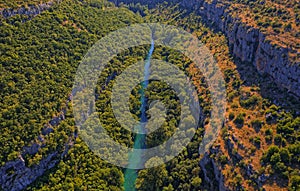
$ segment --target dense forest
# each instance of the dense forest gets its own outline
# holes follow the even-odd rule
[[[209,121],[211,102],[206,80],[192,62],[176,51],[156,45],[152,58],[170,62],[186,73],[196,87],[204,119],[196,128],[195,135],[187,148],[176,157],[164,165],[139,171],[135,187],[138,190],[218,190],[222,183],[227,190],[300,190],[299,161],[300,148],[299,135],[300,119],[299,98],[289,95],[286,90],[275,85],[270,77],[260,75],[254,67],[232,56],[225,35],[206,25],[201,17],[185,10],[174,4],[163,3],[151,8],[138,4],[122,5],[118,7],[106,1],[94,0],[64,0],[32,19],[25,15],[17,15],[6,19],[1,18],[0,31],[1,60],[0,71],[0,142],[1,146],[0,169],[10,161],[23,160],[26,166],[30,168],[39,164],[41,160],[54,152],[64,153],[66,142],[70,145],[66,155],[60,155],[58,163],[29,185],[25,190],[124,190],[124,169],[112,165],[101,159],[91,151],[83,140],[75,125],[72,109],[72,101],[66,102],[70,98],[76,70],[80,62],[91,46],[110,32],[135,23],[159,22],[180,27],[196,36],[210,49],[222,71],[226,84],[227,97],[226,120],[218,138],[206,156],[198,155],[199,145]],[[123,145],[132,146],[134,134],[121,127],[112,111],[110,101],[115,78],[133,63],[146,58],[149,46],[140,46],[121,53],[111,61],[99,78],[95,92],[97,96],[96,107],[99,118],[112,138]],[[160,100],[168,107],[167,120],[161,128],[146,137],[147,146],[152,147],[166,141],[174,132],[178,123],[180,108],[175,93],[166,83],[151,81],[145,93],[148,98],[148,103],[155,100]],[[140,118],[140,85],[133,90],[129,101],[132,114],[136,119]],[[249,6],[256,15],[259,11],[270,13],[283,10],[269,10],[268,3],[262,5],[261,9],[256,6],[256,1],[240,1]],[[0,3],[2,7],[15,7],[40,3],[44,1],[6,1]],[[291,32],[291,36],[297,38],[296,25],[285,23],[284,30]],[[38,144],[38,150],[33,154],[27,153],[25,148]],[[146,165],[158,163],[160,157],[154,157],[147,161]],[[264,26],[265,14],[259,14],[258,25]],[[282,13],[277,20],[280,24],[290,15]],[[64,119],[58,124],[52,124],[53,120],[63,114]],[[5,173],[12,175],[19,169],[11,169]],[[223,178],[218,179],[215,174],[216,170],[220,172]],[[204,159],[211,162],[200,165]],[[274,32],[278,25],[272,23]],[[112,79],[106,79],[113,74]]]
[[[296,0],[289,1],[285,0],[284,1],[272,0],[261,1],[257,0],[256,1],[242,0],[234,0],[230,1],[231,5],[232,14],[242,19],[246,23],[254,27],[258,27],[264,32],[270,34],[270,40],[274,41],[274,43],[281,45],[283,44],[297,50],[297,43],[299,43],[300,5]],[[296,58],[299,59],[299,57]]]
[[[1,165],[3,166],[6,162],[23,157],[27,166],[32,166],[39,163],[42,158],[53,151],[63,152],[63,147],[75,130],[74,121],[72,117],[72,109],[70,104],[64,121],[58,127],[53,127],[48,122],[54,117],[60,115],[60,111],[67,106],[65,104],[71,92],[76,68],[89,47],[103,36],[109,32],[136,22],[141,22],[141,18],[126,9],[119,9],[107,2],[103,3],[96,1],[71,1],[65,1],[32,19],[25,22],[27,15],[18,15],[5,20],[1,24],[1,143]],[[122,173],[120,169],[113,167],[97,158],[80,139],[77,139],[69,153],[56,167],[42,177],[28,189],[47,189],[64,190],[96,188],[103,190],[119,190],[122,184]],[[24,147],[36,144],[43,145],[35,155],[20,156]],[[55,130],[48,135],[41,135],[45,125]]]

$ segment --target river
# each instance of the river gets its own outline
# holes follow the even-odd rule
[[[141,113],[141,117],[140,118],[141,122],[147,122],[146,108],[147,106],[147,98],[145,95],[145,91],[147,87],[149,82],[148,81],[150,73],[151,58],[154,50],[154,41],[152,38],[151,42],[151,46],[146,59],[145,61],[144,70],[144,80],[142,84],[142,87],[140,91],[141,99],[141,105],[140,109]],[[125,191],[132,191],[136,190],[135,187],[135,183],[138,175],[138,171],[137,170],[129,168],[125,170],[124,177],[124,187]],[[134,146],[132,146],[136,149],[141,149],[146,148],[146,135],[144,134],[136,134],[135,138],[134,139]],[[128,164],[133,167],[135,166],[139,166],[141,164],[146,162],[143,159],[141,155],[130,153],[129,155]],[[139,126],[139,131],[145,131],[144,127],[143,126]]]

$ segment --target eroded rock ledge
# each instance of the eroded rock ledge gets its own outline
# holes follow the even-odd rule
[[[27,165],[24,159],[25,155],[29,155],[33,156],[38,153],[38,151],[44,147],[46,143],[43,137],[48,135],[54,132],[54,127],[58,126],[65,118],[66,113],[68,108],[66,107],[61,110],[58,116],[52,118],[42,129],[41,134],[37,137],[38,142],[36,142],[29,146],[24,147],[19,155],[18,159],[11,161],[7,162],[4,166],[0,167],[0,184],[3,190],[8,191],[19,191],[24,189],[33,182],[39,177],[43,175],[46,171],[56,166],[59,161],[67,154],[69,150],[73,145],[74,141],[77,137],[74,132],[74,135],[70,135],[68,140],[63,146],[61,150],[56,150],[48,154],[41,159],[38,164],[30,166]],[[66,106],[72,99],[72,95],[70,94],[66,102]]]
[[[56,3],[59,3],[63,0],[52,0],[48,2],[36,5],[31,5],[26,7],[14,8],[8,8],[0,9],[0,13],[2,17],[7,18],[17,15],[26,15],[30,17],[31,18],[38,15],[44,11],[49,9],[50,8]]]
[[[200,166],[203,173],[204,180],[203,180],[209,189],[212,190],[228,191],[229,189],[225,187],[224,182],[224,178],[220,168],[218,166],[214,159],[210,157],[208,153],[205,153],[205,154],[201,160],[200,159],[199,166]],[[207,169],[207,165],[211,167],[211,169]],[[214,185],[214,184],[216,181],[218,186]],[[212,178],[208,175],[212,175]]]
[[[274,80],[275,83],[286,88],[291,92],[300,97],[300,63],[295,63],[289,59],[289,54],[295,51],[287,47],[272,45],[270,41],[266,40],[266,35],[262,33],[259,29],[248,26],[237,18],[233,18],[226,10],[229,5],[223,4],[218,4],[215,0],[211,3],[203,2],[199,1],[199,13],[208,21],[214,22],[218,29],[224,32],[227,37],[233,54],[244,62],[249,62],[256,66],[257,70],[261,73],[269,74]]]

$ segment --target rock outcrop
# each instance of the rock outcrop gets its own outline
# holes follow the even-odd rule
[[[224,191],[229,190],[225,187],[224,183],[224,179],[221,171],[216,163],[213,158],[210,157],[208,153],[205,153],[204,157],[200,160],[199,164],[203,173],[204,179],[205,184],[209,187],[210,190],[216,190]],[[206,166],[210,166],[212,168],[213,172],[209,171]],[[217,186],[215,185],[214,184],[215,181],[217,184]]]
[[[226,1],[214,0],[208,2],[204,0],[173,0],[172,2],[181,4],[180,5],[184,8],[197,13],[202,16],[203,20],[209,25],[223,32],[227,36],[232,54],[237,58],[244,62],[255,65],[259,73],[269,75],[273,78],[275,83],[282,87],[286,88],[290,92],[299,97],[300,97],[300,65],[299,60],[293,61],[290,58],[289,54],[295,54],[299,57],[300,52],[289,47],[285,47],[277,45],[273,45],[270,40],[267,39],[267,35],[260,31],[260,29],[249,26],[238,18],[232,16],[231,11],[228,11],[230,4],[224,2]],[[148,4],[150,7],[154,7],[155,3],[162,3],[164,0],[146,0],[142,2],[138,0],[113,0],[111,1],[117,4],[124,3],[135,3]]]
[[[34,16],[38,15],[44,11],[49,9],[51,7],[56,3],[58,3],[62,0],[51,0],[53,1],[49,1],[49,2],[36,5],[30,5],[26,7],[14,8],[8,8],[0,9],[0,15],[1,13],[2,17],[7,18],[17,15],[26,15],[30,18],[34,17]]]
[[[58,161],[57,156],[58,154],[59,153],[55,152],[50,154],[47,157],[40,161],[38,165],[36,165],[32,168],[26,167],[24,160],[20,159],[13,161],[7,162],[4,166],[0,168],[0,172],[1,176],[0,181],[3,190],[16,191],[22,190],[28,186],[30,184],[38,177],[42,175],[46,170],[50,169],[55,166],[55,165]]]
[[[215,0],[211,4],[204,1],[200,2],[199,13],[209,22],[213,22],[216,27],[223,32],[224,32],[227,37],[233,54],[244,62],[248,62],[254,64],[260,73],[265,73],[271,76],[277,84],[286,88],[291,92],[300,97],[300,63],[291,61],[289,55],[291,53],[295,53],[295,51],[288,47],[284,47],[277,45],[273,45],[267,38],[266,34],[262,33],[258,28],[254,28],[243,23],[237,18],[232,17],[230,13],[227,9],[229,5],[219,3]]]
[[[43,175],[46,171],[52,168],[66,155],[73,144],[73,139],[71,136],[64,146],[62,150],[60,151],[57,150],[45,156],[40,160],[38,164],[28,167],[24,159],[23,159],[27,154],[32,156],[38,153],[39,149],[45,146],[45,141],[43,137],[48,135],[54,132],[54,127],[60,124],[65,118],[67,108],[63,108],[59,115],[57,117],[53,117],[42,129],[41,133],[38,137],[39,142],[40,143],[36,142],[29,146],[24,147],[17,160],[7,162],[4,166],[0,167],[0,184],[3,190],[8,191],[17,191],[25,189],[29,185],[33,182],[39,177]],[[73,99],[71,94],[66,102],[66,106]],[[74,138],[76,139],[77,135],[74,134]]]

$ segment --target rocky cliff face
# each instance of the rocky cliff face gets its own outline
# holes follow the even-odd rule
[[[39,177],[43,175],[46,171],[54,167],[61,159],[61,158],[65,156],[72,145],[72,144],[71,140],[69,142],[65,144],[64,150],[61,154],[57,151],[51,153],[44,157],[38,164],[31,167],[26,166],[26,164],[21,155],[19,159],[18,159],[14,161],[10,161],[6,163],[3,167],[0,168],[0,176],[1,174],[0,183],[1,185],[3,190],[8,191],[19,191],[24,189],[33,182]]]
[[[37,165],[33,165],[32,167],[28,167],[23,159],[22,155],[25,155],[25,153],[19,156],[19,159],[12,161],[7,162],[4,166],[0,168],[0,184],[3,190],[12,191],[17,191],[25,189],[29,185],[33,182],[39,177],[43,175],[46,171],[52,168],[60,161],[63,156],[65,156],[72,145],[72,141],[70,140],[65,144],[63,152],[56,151],[45,156]],[[37,153],[40,146],[35,144],[32,146],[26,148],[27,153],[33,155]]]
[[[39,177],[43,175],[46,171],[54,167],[67,153],[73,144],[73,139],[71,135],[61,151],[55,151],[45,156],[40,160],[38,164],[28,167],[28,166],[23,158],[27,155],[35,156],[41,148],[45,146],[45,141],[43,137],[48,135],[54,131],[54,127],[60,124],[65,118],[67,108],[63,108],[58,116],[52,118],[42,129],[41,133],[38,137],[39,141],[34,143],[30,146],[24,147],[17,160],[7,162],[4,166],[0,167],[0,184],[3,190],[8,191],[17,191],[25,189],[29,185],[33,182]],[[66,102],[66,106],[73,99],[71,94]],[[74,133],[74,137],[76,140],[76,136]]]
[[[27,7],[14,8],[10,8],[0,9],[0,13],[4,18],[8,18],[17,15],[26,15],[30,17],[33,17],[41,13],[46,10],[47,10],[57,2],[58,3],[62,0],[51,0],[53,1],[49,1],[49,2],[36,5],[31,5]]]
[[[266,40],[266,34],[262,33],[259,29],[248,26],[237,18],[233,17],[228,9],[230,5],[218,0],[213,0],[209,3],[204,0],[173,0],[172,2],[179,3],[182,7],[195,12],[202,16],[202,17],[207,24],[223,32],[227,36],[232,53],[236,57],[242,61],[255,65],[260,74],[269,74],[273,78],[275,83],[282,87],[287,88],[292,93],[300,97],[300,62],[293,63],[289,58],[289,54],[291,53],[299,55],[299,51],[292,50],[292,48],[272,45],[270,41]],[[137,0],[112,0],[114,3],[118,4],[122,2],[127,3],[134,3],[151,4],[150,7],[153,7],[155,3],[161,3],[162,0],[145,1],[141,2]]]
[[[209,188],[211,190],[216,190],[225,191],[230,190],[225,187],[224,182],[223,176],[221,170],[216,163],[213,158],[210,157],[208,153],[205,153],[204,157],[200,160],[199,165],[200,166],[203,173],[205,183]],[[208,168],[207,170],[207,166],[209,166],[211,167],[213,172],[211,172]],[[217,182],[218,187],[215,187],[214,182]]]
[[[257,28],[250,27],[243,23],[238,19],[231,16],[230,12],[226,11],[229,5],[224,4],[220,4],[215,0],[211,4],[204,1],[199,1],[200,5],[199,9],[197,11],[205,18],[207,22],[213,22],[218,29],[224,32],[227,37],[233,54],[244,62],[248,62],[254,64],[259,72],[269,74],[273,78],[275,83],[286,88],[291,92],[300,97],[300,63],[293,63],[289,58],[289,53],[295,53],[291,48],[272,45],[270,41],[266,40],[266,35]]]
[[[59,153],[55,152],[50,154],[45,158],[37,165],[32,168],[26,167],[24,160],[22,158],[18,160],[14,161],[7,162],[4,167],[1,168],[0,171],[1,176],[0,181],[3,190],[15,191],[22,190],[28,186],[30,184],[38,177],[42,175],[47,170],[55,166],[55,164],[59,161],[54,159],[58,154]]]

